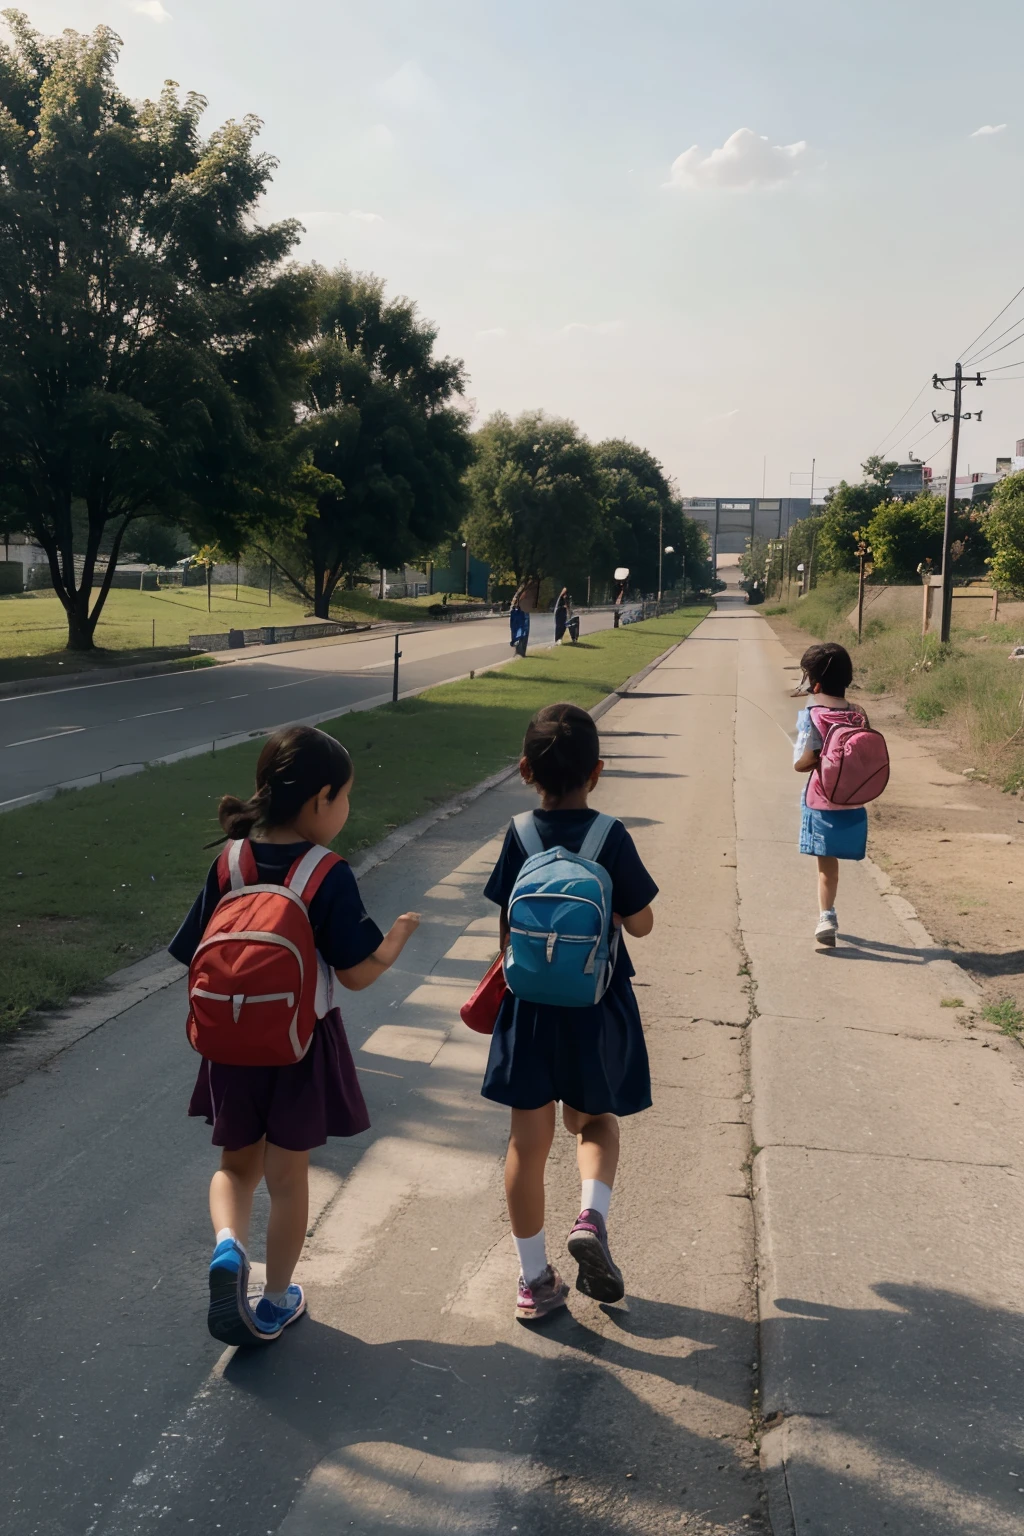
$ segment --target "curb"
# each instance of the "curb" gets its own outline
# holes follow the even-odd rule
[[[107,977],[106,989],[94,999],[73,999],[57,1013],[32,1015],[16,1029],[9,1041],[0,1042],[0,1096],[35,1071],[45,1066],[77,1042],[158,991],[174,984],[186,974],[186,969],[161,950]],[[487,793],[513,777],[519,771],[517,763],[499,771],[386,837],[351,867],[358,878],[375,869],[444,820],[454,816]],[[688,636],[676,642],[589,711],[595,721],[625,697],[683,643]],[[199,752],[188,751],[175,755],[174,761]],[[146,764],[128,767],[127,772],[140,771]],[[115,769],[106,778],[118,776]]]

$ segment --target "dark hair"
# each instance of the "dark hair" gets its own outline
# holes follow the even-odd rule
[[[330,785],[330,800],[352,779],[353,768],[349,753],[336,739],[313,727],[296,725],[274,732],[264,746],[257,763],[255,794],[246,802],[233,795],[224,795],[219,803],[218,817],[225,834],[231,838],[248,837],[255,827],[271,827],[285,825],[296,817],[303,806],[325,786]]]
[[[807,649],[800,659],[800,664],[809,682],[819,684],[825,692],[837,697],[844,697],[853,677],[853,667],[850,655],[843,646],[835,642],[816,644]]]
[[[586,784],[600,759],[600,742],[596,725],[587,712],[571,703],[557,703],[542,708],[531,720],[525,735],[523,755],[529,765],[534,782],[551,795],[562,797]]]

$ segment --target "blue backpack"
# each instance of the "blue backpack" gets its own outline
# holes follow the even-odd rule
[[[613,925],[612,882],[608,871],[597,861],[616,819],[598,812],[578,854],[559,846],[546,850],[531,811],[515,816],[513,825],[527,856],[508,900],[509,941],[503,961],[506,983],[517,1000],[563,1007],[592,1007],[601,1000],[611,980],[618,952],[619,932]]]

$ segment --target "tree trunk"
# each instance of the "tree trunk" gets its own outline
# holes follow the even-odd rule
[[[94,633],[96,620],[88,614],[89,592],[78,592],[66,609],[68,628],[67,650],[74,652],[87,652],[95,650]]]

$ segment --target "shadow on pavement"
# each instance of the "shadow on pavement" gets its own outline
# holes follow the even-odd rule
[[[782,1315],[761,1322],[766,1361],[766,1412],[798,1416],[804,1427],[790,1442],[786,1471],[796,1512],[814,1511],[813,1528],[824,1535],[927,1532],[929,1536],[986,1536],[1024,1529],[1024,1316],[939,1287],[885,1283],[872,1287],[882,1305],[863,1309],[832,1307],[785,1297],[775,1303]]]

